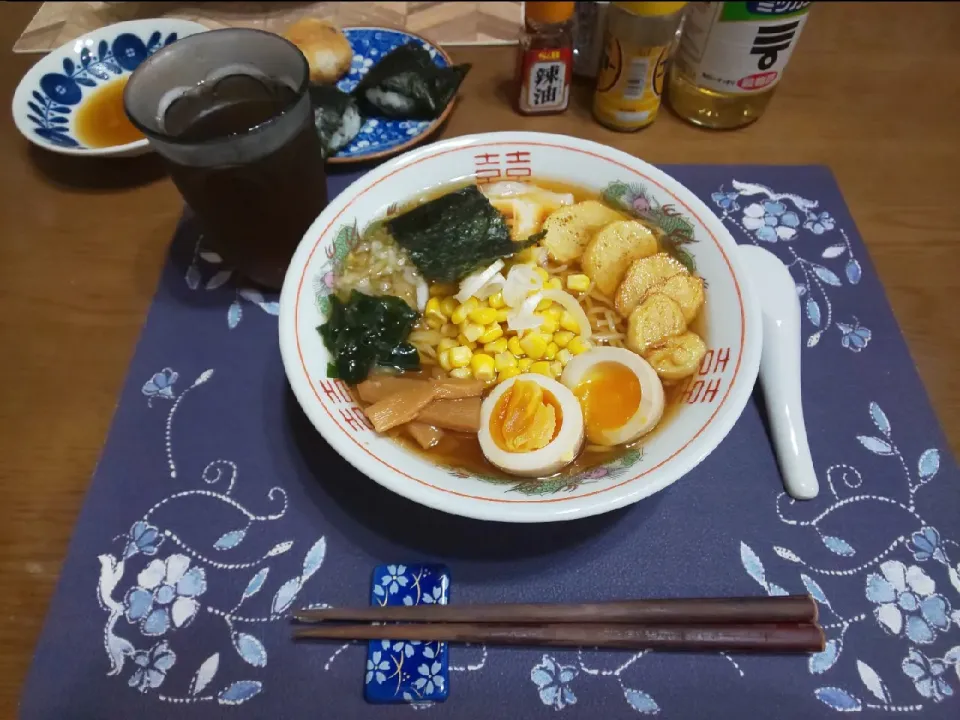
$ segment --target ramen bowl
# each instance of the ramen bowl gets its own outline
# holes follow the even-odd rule
[[[159,18],[116,23],[87,33],[50,52],[26,73],[16,89],[12,104],[12,114],[18,130],[31,142],[46,149],[63,154],[92,157],[129,157],[143,154],[149,151],[148,140],[142,136],[129,142],[104,146],[91,146],[78,127],[78,119],[85,105],[110,83],[117,83],[130,75],[145,58],[180,38],[205,31],[205,27],[198,23],[184,20]],[[117,93],[115,113],[123,114],[122,93]],[[95,117],[88,121],[95,125]]]
[[[280,302],[279,341],[286,374],[300,406],[325,441],[365,476],[410,500],[438,510],[477,519],[510,522],[545,522],[567,520],[608,512],[643,499],[684,477],[717,447],[736,422],[750,396],[758,371],[762,340],[759,309],[737,257],[735,241],[712,212],[694,194],[662,171],[626,153],[592,142],[566,136],[519,132],[466,135],[406,153],[365,175],[334,199],[307,231],[287,271]],[[383,217],[390,208],[412,201],[434,190],[473,179],[482,184],[496,180],[551,181],[579,186],[656,225],[684,235],[684,247],[707,286],[702,322],[707,350],[696,372],[669,393],[671,404],[659,428],[612,462],[575,474],[561,474],[543,479],[504,478],[442,465],[372,430],[345,384],[326,374],[331,357],[316,329],[324,322],[334,282],[348,253],[368,223]]]

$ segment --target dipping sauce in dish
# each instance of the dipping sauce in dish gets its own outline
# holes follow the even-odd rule
[[[82,103],[77,112],[75,129],[78,139],[88,147],[101,148],[123,145],[143,139],[143,135],[134,127],[125,114],[123,102],[123,93],[129,75],[116,79],[96,89]]]

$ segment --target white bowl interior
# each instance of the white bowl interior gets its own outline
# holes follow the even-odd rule
[[[540,521],[568,519],[612,510],[656,492],[689,471],[720,442],[742,411],[756,378],[760,347],[760,329],[756,306],[734,254],[735,242],[712,212],[689,191],[657,169],[616,150],[574,138],[532,133],[498,133],[447,140],[408,154],[364,176],[333,201],[307,232],[288,273],[281,298],[280,339],[287,374],[300,403],[326,440],[361,471],[383,485],[415,501],[450,512],[485,519],[512,521]],[[670,206],[693,224],[695,242],[685,246],[696,260],[697,271],[708,283],[705,309],[708,352],[698,373],[676,394],[679,405],[643,445],[642,452],[545,494],[529,493],[531,486],[490,481],[450,470],[414,454],[365,427],[360,409],[346,397],[343,386],[325,376],[329,354],[315,328],[322,323],[327,274],[335,270],[354,222],[362,230],[369,222],[383,216],[390,204],[406,202],[429,190],[467,179],[521,179],[528,176],[574,183],[599,193],[616,181],[635,186],[651,205]]]

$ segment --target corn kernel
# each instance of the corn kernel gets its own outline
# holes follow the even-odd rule
[[[456,341],[453,338],[445,337],[440,340],[437,348],[438,352],[440,352],[451,349],[457,345]]]
[[[521,372],[527,372],[532,365],[534,361],[530,358],[523,357],[518,360],[518,367]]]
[[[536,308],[536,312],[543,312],[549,309],[554,301],[547,299],[542,299],[538,304]]]
[[[475,353],[470,360],[470,366],[473,373],[473,377],[478,380],[490,380],[494,378],[496,374],[495,367],[495,362],[493,357],[484,353]]]
[[[442,369],[449,371],[453,368],[450,359],[450,349],[445,349],[438,353],[438,361]]]
[[[567,348],[572,355],[578,355],[590,349],[589,343],[584,342],[580,336],[576,336],[570,341]]]
[[[498,323],[506,323],[508,320],[508,310],[505,308],[497,310],[497,314],[495,320]]]
[[[529,369],[530,372],[542,375],[553,378],[550,368],[550,363],[546,361],[533,362]]]
[[[501,292],[497,292],[489,297],[487,301],[490,307],[496,310],[500,309],[505,307],[505,302]]]
[[[508,348],[511,353],[515,356],[519,358],[525,355],[525,351],[523,349],[517,336],[509,338],[508,344]]]
[[[552,278],[547,280],[544,285],[545,289],[551,289],[562,290],[563,285],[560,278]]]
[[[443,299],[440,303],[440,308],[444,315],[449,318],[457,308],[459,304],[454,297],[450,296]]]
[[[489,307],[479,307],[470,311],[468,315],[469,319],[473,322],[482,325],[488,325],[494,322],[496,318],[496,310]]]
[[[540,333],[530,333],[518,342],[526,355],[535,360],[541,359],[544,355],[547,345],[546,339]]]
[[[504,333],[502,328],[499,324],[491,323],[485,328],[484,332],[480,337],[478,341],[485,344],[496,340],[502,337]]]
[[[425,316],[428,318],[434,317],[444,321],[446,320],[446,316],[442,312],[440,301],[435,297],[431,297],[428,301],[425,308]]]
[[[469,379],[472,377],[470,369],[466,367],[456,368],[450,371],[450,376],[459,379]]]
[[[563,366],[561,362],[557,361],[553,361],[550,365],[551,374],[555,378],[559,378],[563,371]]]
[[[517,367],[511,367],[503,369],[499,373],[497,379],[497,383],[503,382],[508,379],[515,377],[521,373],[520,369]]]
[[[585,292],[589,289],[591,282],[589,277],[584,274],[572,274],[567,277],[567,289],[579,292]]]
[[[554,318],[544,315],[544,319],[540,327],[541,331],[547,334],[552,334],[556,332],[559,328],[558,322]]]
[[[508,340],[502,337],[498,339],[484,344],[483,348],[485,352],[493,354],[502,353],[506,352],[508,349]]]
[[[469,340],[472,342],[476,341],[484,334],[485,330],[484,326],[476,323],[465,323],[461,329],[462,334]]]
[[[542,280],[545,284],[550,278],[550,277],[547,271],[540,267],[534,267],[535,272]]]
[[[461,304],[450,314],[450,319],[453,324],[459,325],[463,323],[467,320],[469,309],[465,304]]]
[[[469,347],[459,346],[448,351],[451,366],[455,368],[464,368],[469,365],[473,354],[471,349]]]
[[[564,330],[556,332],[553,336],[553,341],[557,344],[559,348],[566,348],[574,336],[574,333]]]
[[[444,324],[443,318],[437,317],[429,317],[426,319],[426,323],[429,328],[435,330],[440,330]]]
[[[445,338],[456,338],[459,333],[459,329],[451,323],[447,322],[440,329],[441,335]]]
[[[545,351],[544,356],[547,360],[554,360],[559,352],[559,346],[554,342],[552,341],[548,343]]]
[[[475,297],[471,297],[466,300],[464,304],[467,307],[468,313],[473,310],[480,306],[480,301]]]
[[[572,354],[569,350],[565,349],[561,349],[557,354],[557,359],[564,367],[572,358]]]
[[[577,321],[569,311],[563,311],[560,321],[560,326],[564,329],[578,334],[581,330]]]
[[[457,337],[458,344],[462,346],[466,347],[471,350],[476,349],[477,345],[475,341],[471,341],[461,332]]]
[[[511,367],[518,367],[518,361],[516,357],[510,353],[506,352],[501,352],[496,354],[494,358],[495,364],[495,368],[497,371],[501,371],[506,368]]]
[[[545,311],[544,315],[553,319],[559,324],[563,311],[561,307],[557,305],[555,305]]]

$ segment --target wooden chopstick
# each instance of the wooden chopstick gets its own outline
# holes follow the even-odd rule
[[[791,652],[818,652],[824,649],[824,634],[817,625],[806,623],[708,624],[668,625],[590,624],[569,623],[532,625],[505,625],[462,623],[418,623],[393,625],[345,625],[327,624],[296,627],[293,637],[344,640],[409,640],[539,646],[671,650],[741,651],[784,653]]]
[[[637,600],[574,604],[503,604],[394,606],[382,607],[306,609],[294,612],[294,618],[302,622],[315,623],[330,621],[370,622],[450,622],[476,624],[489,623],[538,624],[542,623],[661,624],[734,624],[779,623],[815,624],[818,616],[817,603],[808,595],[788,596],[731,598]]]

